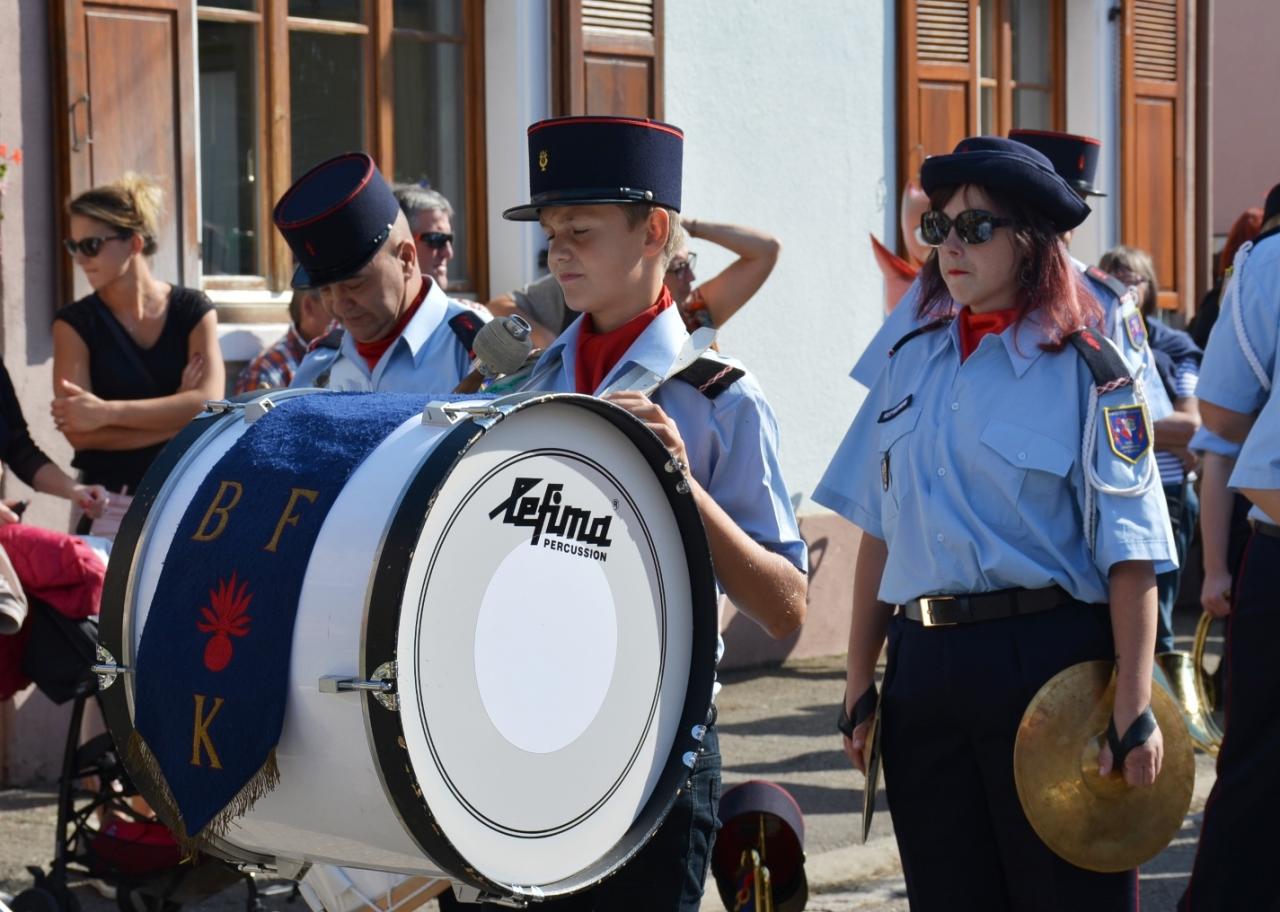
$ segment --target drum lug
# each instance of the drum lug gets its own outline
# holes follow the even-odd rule
[[[399,701],[396,687],[397,665],[394,660],[378,665],[368,681],[340,675],[330,675],[321,677],[318,682],[319,692],[326,693],[369,692],[385,708],[391,711],[399,711]]]
[[[449,427],[466,418],[482,421],[487,419],[491,422],[503,416],[503,410],[492,405],[488,399],[471,402],[451,402],[437,401],[427,403],[422,414],[422,423],[427,426],[440,427]]]
[[[131,673],[132,669],[117,663],[113,655],[100,644],[95,647],[97,662],[90,666],[91,673],[97,674],[99,690],[106,690],[113,684],[119,675]]]
[[[244,409],[244,403],[234,402],[227,400],[207,400],[204,404],[205,411],[214,415],[221,415]]]
[[[244,407],[244,417],[246,424],[252,424],[265,415],[277,405],[270,398],[264,396],[247,403]]]
[[[524,909],[530,907],[528,901],[517,897],[488,894],[474,887],[454,881],[453,886],[454,895],[461,904],[477,904],[481,903],[519,909]],[[541,894],[533,889],[523,890],[514,888],[530,895]]]

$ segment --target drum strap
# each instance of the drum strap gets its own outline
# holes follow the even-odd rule
[[[329,511],[358,465],[399,425],[424,408],[425,396],[396,394],[327,393],[286,399],[253,423],[208,472],[179,523],[163,565],[142,635],[136,662],[136,730],[129,746],[135,769],[146,772],[162,817],[188,849],[221,832],[278,783],[275,749],[284,724],[294,620],[312,550]]]

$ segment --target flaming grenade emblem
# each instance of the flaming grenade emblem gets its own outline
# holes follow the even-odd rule
[[[241,583],[238,589],[235,571],[229,580],[220,580],[217,590],[210,590],[210,606],[201,608],[200,613],[204,620],[196,622],[199,632],[214,634],[204,649],[204,665],[210,671],[219,672],[225,669],[231,660],[233,651],[231,637],[242,637],[248,634],[251,617],[245,614],[253,595],[247,592],[247,582]]]

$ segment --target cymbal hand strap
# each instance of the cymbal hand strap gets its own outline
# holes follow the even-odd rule
[[[839,716],[837,722],[837,728],[848,737],[852,737],[853,731],[875,713],[878,703],[878,692],[874,680],[854,704],[852,720],[846,710],[847,700],[847,692],[841,702]]]
[[[1112,752],[1114,768],[1118,770],[1122,769],[1126,757],[1134,749],[1146,743],[1157,728],[1155,716],[1149,704],[1135,719],[1122,738],[1118,735],[1114,715],[1110,718],[1106,735],[1108,744]]]

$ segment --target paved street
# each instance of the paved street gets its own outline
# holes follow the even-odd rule
[[[721,742],[725,763],[725,787],[753,778],[771,779],[787,787],[804,810],[812,912],[846,912],[850,910],[907,910],[889,814],[881,801],[868,845],[858,845],[855,834],[861,801],[861,776],[846,765],[832,722],[843,688],[843,657],[789,663],[778,668],[725,673],[719,705]],[[14,893],[31,883],[24,866],[48,863],[52,846],[53,803],[50,791],[0,791],[0,891]],[[1194,854],[1201,812],[1213,778],[1212,761],[1198,754],[1196,789],[1191,811],[1177,840],[1142,871],[1142,909],[1170,911],[1185,885]],[[238,887],[196,907],[205,912],[229,912],[243,908],[243,893]],[[116,907],[86,887],[78,890],[86,912],[107,912]],[[708,912],[722,912],[713,884],[702,906]],[[289,908],[282,897],[270,897],[266,904],[273,910]],[[1179,618],[1179,629],[1194,623],[1194,618]],[[295,902],[290,912],[306,912]],[[1189,647],[1186,637],[1178,645]]]

